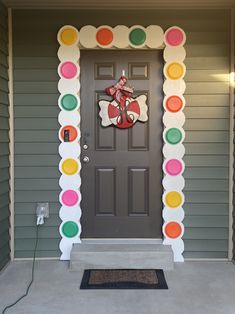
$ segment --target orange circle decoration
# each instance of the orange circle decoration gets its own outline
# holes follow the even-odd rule
[[[62,29],[59,35],[59,41],[64,45],[69,46],[73,45],[77,43],[79,38],[78,37],[78,32],[74,27],[68,26]]]
[[[113,38],[114,38],[112,30],[106,27],[99,28],[96,34],[96,39],[98,44],[102,46],[108,46],[113,42]]]
[[[175,191],[170,191],[172,192],[168,192],[165,196],[165,204],[170,208],[175,208],[179,207],[182,203],[183,199],[181,194],[179,192]]]
[[[79,169],[79,167],[78,163],[75,159],[69,158],[67,159],[65,159],[62,163],[62,164],[61,168],[64,174],[69,175],[73,175],[77,173]]]
[[[71,142],[75,141],[78,135],[78,131],[77,130],[74,126],[70,125],[68,125],[61,128],[60,132],[60,136],[64,141],[64,136],[66,131],[68,131],[69,135],[69,142]]]
[[[183,105],[183,101],[179,96],[175,95],[168,97],[166,100],[165,106],[167,110],[168,111],[172,113],[174,113],[178,112],[182,109]]]
[[[183,78],[185,74],[185,68],[183,64],[175,62],[168,64],[166,68],[166,75],[169,79],[173,80],[177,80]]]
[[[170,222],[166,224],[164,229],[165,231],[166,236],[170,238],[175,239],[179,237],[182,233],[182,228],[180,224],[176,222],[172,221],[173,222]]]

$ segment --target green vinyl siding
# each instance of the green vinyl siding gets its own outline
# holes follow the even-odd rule
[[[113,26],[120,24],[130,25],[139,24],[146,26],[150,24],[158,24],[165,29],[173,25],[178,25],[186,31],[187,37],[186,79],[187,87],[185,96],[187,103],[185,110],[187,120],[185,124],[186,136],[185,140],[186,154],[184,159],[186,164],[185,176],[186,180],[185,193],[186,199],[185,208],[185,251],[184,255],[188,258],[226,258],[228,254],[228,186],[229,160],[229,106],[230,14],[229,10],[168,10],[134,11],[130,12],[124,11],[100,11],[64,10],[14,10],[13,14],[14,96],[15,118],[15,257],[30,257],[32,253],[35,237],[35,206],[37,201],[50,201],[50,217],[40,231],[40,240],[38,256],[60,256],[59,245],[60,237],[58,229],[60,223],[58,198],[60,190],[58,182],[60,176],[58,168],[59,159],[58,148],[59,142],[57,134],[59,127],[57,117],[59,110],[57,104],[58,95],[57,86],[58,77],[57,72],[58,61],[57,56],[58,44],[56,40],[57,32],[62,25],[71,24],[79,28],[85,24],[100,25],[105,24]]]
[[[234,183],[233,188],[233,261],[235,261],[235,190]],[[235,48],[234,50],[234,74],[235,72]],[[234,77],[234,100],[235,98],[235,75]],[[233,178],[235,183],[235,161],[234,163],[234,176]],[[234,23],[234,35],[235,33],[235,21]],[[234,12],[234,22],[235,20],[235,10]],[[235,36],[234,38],[234,48],[235,46]],[[233,138],[234,144],[235,142],[235,138]],[[235,153],[233,150],[234,156],[235,158]],[[235,128],[234,126],[234,130],[235,132]],[[235,102],[234,105],[235,107]]]
[[[9,231],[9,202],[10,204],[9,193],[10,188],[9,185],[9,112],[8,89],[8,33],[7,10],[4,6],[0,0],[0,270],[6,265],[10,258]]]

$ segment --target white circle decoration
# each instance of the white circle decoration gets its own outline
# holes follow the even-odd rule
[[[78,158],[80,156],[81,150],[80,144],[76,141],[74,142],[62,142],[59,146],[59,153],[62,158],[67,158],[71,157],[74,158]]]
[[[172,210],[171,208],[164,207],[163,212],[163,217],[165,221],[177,221],[182,222],[185,216],[185,214],[183,208],[181,207],[176,210]]]
[[[165,143],[163,147],[163,154],[165,158],[173,159],[174,158],[178,159],[182,159],[185,154],[185,148],[183,144],[178,144],[174,146],[167,143]]]
[[[163,90],[165,94],[165,95],[169,96],[167,95],[183,94],[185,93],[186,87],[185,81],[183,79],[177,80],[172,80],[166,79],[164,82],[163,86]]]
[[[177,187],[179,190],[183,190],[185,185],[185,181],[182,175],[179,175],[174,177],[166,175],[165,175],[162,182],[165,190],[174,190],[177,185]]]
[[[164,34],[163,29],[159,26],[155,25],[151,25],[146,28],[146,36],[147,36],[146,40],[146,44],[149,48],[156,49],[162,47],[164,43]]]
[[[77,78],[68,80],[68,79],[61,78],[58,83],[58,89],[61,94],[67,93],[70,94],[77,94],[79,92],[80,88],[80,83],[78,79]]]
[[[69,125],[78,126],[80,123],[80,113],[77,111],[70,112],[66,111],[62,111],[59,113],[58,120],[61,126]]]
[[[183,126],[185,122],[185,116],[183,112],[181,110],[180,112],[174,113],[169,112],[165,112],[163,116],[163,122],[166,127],[183,127]]]
[[[81,179],[80,174],[77,174],[70,177],[66,175],[62,174],[60,177],[59,182],[60,187],[64,190],[69,189],[79,189],[81,185]]]
[[[61,62],[63,62],[69,60],[73,62],[77,62],[79,60],[80,56],[80,49],[76,46],[71,47],[67,46],[60,46],[59,50],[58,51],[58,57]]]
[[[122,25],[118,25],[113,29],[114,39],[113,45],[117,48],[122,49],[127,48],[129,45],[129,28],[126,26]]]
[[[164,50],[164,60],[167,62],[172,62],[176,61],[179,62],[183,62],[185,60],[186,56],[186,51],[184,47],[179,47],[175,48],[167,46]]]
[[[83,27],[80,30],[80,43],[84,48],[88,48],[91,49],[96,47],[97,46],[96,35],[97,30],[94,26],[88,25]]]
[[[59,216],[61,220],[68,220],[79,221],[81,217],[81,210],[80,206],[69,207],[63,206],[62,206],[60,211]]]

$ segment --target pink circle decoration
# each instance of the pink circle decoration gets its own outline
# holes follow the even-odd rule
[[[168,174],[172,176],[174,176],[178,175],[182,172],[183,166],[181,162],[177,159],[172,159],[168,161],[165,166],[165,169],[167,173]]]
[[[183,44],[185,40],[185,36],[184,33],[180,28],[177,27],[173,27],[168,30],[167,31],[165,35],[165,39],[167,44],[174,47],[179,46]]]
[[[66,190],[62,195],[61,199],[64,205],[69,206],[75,206],[77,203],[79,199],[78,193],[76,191],[72,190]]]
[[[77,65],[72,62],[69,61],[62,63],[60,67],[60,73],[63,78],[70,79],[75,78],[78,72]]]

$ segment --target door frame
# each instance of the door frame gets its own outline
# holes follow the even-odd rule
[[[60,77],[58,84],[58,89],[60,93],[58,104],[61,110],[58,116],[60,125],[59,136],[61,143],[59,147],[59,153],[61,157],[59,168],[61,175],[59,183],[62,190],[59,197],[61,207],[59,215],[62,221],[59,230],[62,238],[60,242],[61,260],[69,260],[73,243],[80,243],[81,227],[80,220],[82,212],[80,206],[82,196],[80,190],[81,180],[80,173],[81,167],[80,154],[81,150],[80,143],[80,86],[80,49],[87,49],[91,50],[100,49],[143,50],[150,49],[155,50],[164,49],[163,56],[165,62],[163,71],[165,80],[163,86],[164,97],[163,102],[164,111],[163,118],[163,154],[164,160],[162,165],[164,174],[162,183],[164,191],[162,197],[164,207],[162,212],[163,222],[162,230],[164,237],[163,244],[172,246],[175,261],[183,261],[184,243],[182,237],[184,233],[184,226],[182,222],[184,218],[184,211],[182,207],[184,203],[184,181],[183,172],[185,167],[183,159],[185,149],[183,144],[185,133],[183,127],[186,118],[183,112],[185,104],[184,94],[186,87],[184,79],[186,68],[183,62],[186,56],[184,45],[186,41],[185,31],[174,25],[165,31],[158,25],[151,25],[147,27],[136,25],[129,27],[122,25],[114,27],[103,25],[97,28],[90,25],[83,26],[79,31],[74,26],[66,25],[58,31],[57,38],[60,45],[58,52],[60,63],[58,67],[58,73]],[[64,142],[63,133],[67,126],[72,127],[76,135],[73,141]],[[76,104],[73,109],[67,109],[63,102],[67,94],[72,95]]]

